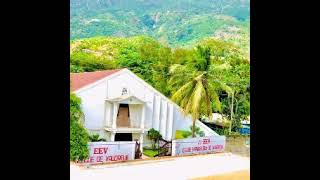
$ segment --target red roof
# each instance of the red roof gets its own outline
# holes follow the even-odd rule
[[[122,69],[116,69],[114,70],[108,70],[91,72],[75,73],[70,73],[71,89],[71,91],[74,91],[79,89],[85,86],[95,82],[106,77],[111,75],[121,70]]]

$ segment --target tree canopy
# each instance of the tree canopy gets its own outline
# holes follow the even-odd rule
[[[89,152],[88,147],[89,137],[88,133],[82,124],[81,119],[83,115],[81,111],[81,106],[80,108],[81,100],[74,94],[70,94],[70,160],[75,161],[80,160],[84,160],[89,157]]]

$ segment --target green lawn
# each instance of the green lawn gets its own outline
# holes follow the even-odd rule
[[[191,132],[184,130],[176,130],[175,139],[184,139],[192,134],[191,133]]]
[[[155,154],[156,156],[159,152],[159,150],[157,149],[153,150],[148,148],[143,148],[143,154],[149,157],[155,157]],[[164,149],[160,150],[163,152],[166,150]]]

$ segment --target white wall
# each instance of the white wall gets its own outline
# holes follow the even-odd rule
[[[104,112],[105,112],[104,108],[105,100],[106,85],[105,83],[101,83],[87,90],[81,92],[76,94],[81,98],[82,104],[82,109],[84,113],[85,117],[85,127],[88,129],[93,130],[97,130],[102,129],[102,128],[104,124]]]
[[[192,120],[190,116],[185,116],[181,111],[179,108],[175,107],[174,114],[174,118],[173,134],[172,138],[173,137],[174,139],[176,130],[190,130],[190,126],[192,126]],[[211,136],[218,135],[218,134],[204,124],[199,121],[197,121],[196,124],[205,134],[205,136]]]
[[[141,99],[145,100],[148,92],[146,91],[144,86],[140,83],[128,73],[121,73],[121,74],[113,78],[108,80],[108,83],[109,87],[107,93],[108,98],[116,98],[120,96],[121,96],[122,90],[124,87],[129,89],[129,94],[132,94]]]

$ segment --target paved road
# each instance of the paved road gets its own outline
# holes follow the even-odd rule
[[[121,164],[107,165],[95,166],[88,169],[81,169],[73,165],[70,168],[71,180],[123,180],[144,180],[144,179],[148,180],[167,179],[182,180],[215,175],[237,171],[246,170],[250,170],[250,160],[247,158],[229,154],[209,154],[211,155],[206,155],[183,157],[170,159],[150,161],[135,163]]]

